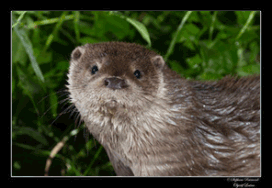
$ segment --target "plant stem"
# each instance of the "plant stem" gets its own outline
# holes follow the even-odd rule
[[[175,42],[176,44],[178,34],[181,32],[181,28],[182,29],[184,24],[187,20],[192,12],[193,11],[188,11],[183,18],[180,24],[177,29],[177,31],[176,31],[172,40],[165,56],[164,55],[164,60],[167,61],[169,56],[173,53]]]

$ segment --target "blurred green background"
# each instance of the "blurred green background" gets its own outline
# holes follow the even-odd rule
[[[138,43],[154,50],[163,56],[170,67],[184,77],[189,79],[208,80],[216,80],[228,75],[246,76],[260,73],[260,11],[123,11],[12,11],[12,164],[12,176],[43,176],[45,172],[46,162],[51,152],[52,163],[47,165],[49,169],[49,175],[60,176],[110,176],[115,174],[104,150],[87,132],[79,121],[79,115],[70,107],[65,86],[67,78],[70,54],[75,47],[87,43],[94,43],[108,41],[122,41]]]

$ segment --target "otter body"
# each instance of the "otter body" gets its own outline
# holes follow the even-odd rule
[[[117,42],[95,44],[88,44],[78,47],[72,52],[68,77],[68,86],[71,101],[76,107],[90,132],[104,147],[117,175],[124,176],[128,175],[143,176],[260,176],[260,80],[259,76],[240,78],[227,77],[217,82],[204,82],[187,80],[182,78],[167,67],[162,57],[154,52],[136,44]]]

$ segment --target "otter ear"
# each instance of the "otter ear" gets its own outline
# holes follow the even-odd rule
[[[73,60],[77,60],[83,55],[85,51],[85,47],[84,46],[80,46],[76,48],[75,48],[72,53],[71,55],[71,59]]]
[[[165,63],[165,62],[162,56],[158,55],[157,55],[153,57],[152,56],[151,61],[155,66],[156,67],[160,69],[163,67],[164,67]]]

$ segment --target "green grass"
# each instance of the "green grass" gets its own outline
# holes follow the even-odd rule
[[[53,157],[49,170],[49,175],[66,176],[93,176],[106,175],[110,176],[115,174],[104,150],[86,131],[83,125],[79,125],[78,114],[69,108],[70,104],[66,101],[67,95],[65,88],[69,63],[70,53],[76,46],[91,43],[106,41],[122,41],[139,43],[160,53],[167,61],[168,65],[182,76],[189,79],[212,80],[217,80],[228,74],[242,76],[260,73],[260,11],[252,11],[152,11],[148,12],[130,11],[119,12],[115,11],[13,11],[12,15],[12,161],[12,176],[43,176],[49,154]]]

